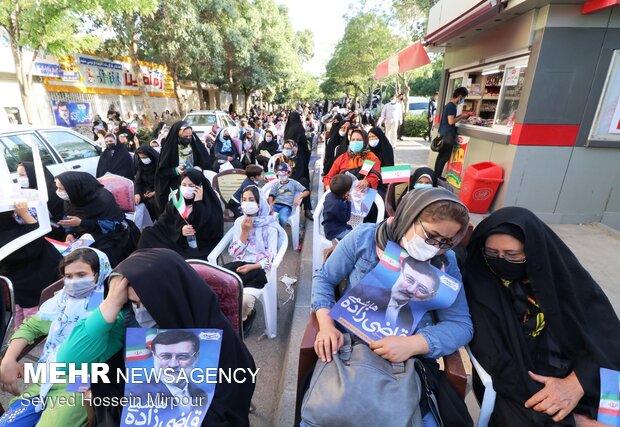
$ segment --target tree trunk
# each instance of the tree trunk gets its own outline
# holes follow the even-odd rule
[[[238,100],[237,101],[238,88],[236,83],[235,83],[231,67],[229,67],[227,74],[227,80],[230,92],[232,97],[233,111],[234,114],[237,114]]]
[[[199,77],[198,76],[195,80],[197,87],[199,102],[199,108],[200,110],[205,109],[205,105],[204,94],[202,88],[201,82]]]
[[[248,112],[249,114],[250,104],[250,97],[251,91],[246,89],[244,91],[244,110],[247,116]]]
[[[174,91],[176,99],[178,114],[179,112],[179,117],[184,117],[184,107],[183,102],[181,98],[180,91],[180,85],[178,77],[176,73],[172,69],[169,65],[167,65],[168,69],[173,81],[174,87]]]
[[[129,53],[133,69],[136,77],[138,88],[142,98],[143,110],[143,114],[145,114],[149,121],[153,121],[153,117],[152,109],[150,103],[150,97],[147,90],[146,86],[144,82],[144,76],[139,63],[137,52],[137,44],[133,39],[129,44]],[[133,38],[136,38],[135,33]]]

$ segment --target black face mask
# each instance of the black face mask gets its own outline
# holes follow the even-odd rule
[[[523,279],[526,275],[526,263],[513,263],[509,262],[502,258],[491,258],[484,255],[487,265],[491,272],[500,277],[507,280],[513,281],[517,281]]]
[[[179,143],[185,147],[191,143],[192,139],[191,137],[180,137],[179,139]]]
[[[225,136],[227,135],[223,136],[224,140],[230,140],[230,136]]]

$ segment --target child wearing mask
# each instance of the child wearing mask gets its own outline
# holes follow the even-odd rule
[[[330,191],[325,197],[323,209],[323,224],[325,236],[328,240],[336,239],[341,240],[352,230],[352,226],[348,224],[351,214],[351,210],[350,191],[352,187],[353,180],[349,174],[338,174],[330,181]]]
[[[299,205],[304,197],[308,197],[310,193],[306,188],[297,181],[289,177],[291,172],[288,163],[280,163],[276,169],[276,174],[278,178],[278,182],[272,187],[269,198],[269,202],[273,211],[279,213],[279,223],[283,226],[287,223],[292,211],[293,207]]]
[[[250,164],[245,169],[246,174],[246,178],[241,185],[233,195],[227,206],[234,214],[236,219],[244,214],[241,209],[241,203],[242,193],[247,186],[253,185],[258,186],[262,179],[263,173],[263,169],[260,165]]]

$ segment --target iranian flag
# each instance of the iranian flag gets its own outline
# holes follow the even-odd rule
[[[46,237],[45,240],[46,240],[52,244],[61,254],[63,253],[70,248],[70,244],[52,239]]]
[[[264,174],[265,178],[268,182],[272,181],[276,179],[276,174],[273,172],[265,172]]]
[[[173,204],[183,219],[186,219],[189,214],[189,211],[187,206],[186,205],[183,197],[179,195],[178,199],[177,197],[177,193],[171,189],[170,188],[171,194],[171,199],[173,203]]]
[[[375,162],[369,160],[365,160],[359,173],[362,175],[368,175],[375,163]]]
[[[380,264],[381,264],[390,270],[395,271],[399,271],[401,266],[400,263],[401,261],[400,256],[396,257],[391,254],[388,254],[386,250],[380,260]]]
[[[144,347],[128,347],[126,350],[126,362],[142,360],[150,358],[152,354],[148,348]]]
[[[389,167],[382,167],[381,170],[382,182],[386,184],[393,183],[409,183],[410,177],[411,165],[400,165]]]

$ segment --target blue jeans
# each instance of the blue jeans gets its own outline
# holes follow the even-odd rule
[[[277,213],[278,213],[278,219],[281,226],[284,227],[288,222],[288,220],[291,215],[292,211],[292,207],[290,206],[277,203],[276,202],[273,206],[273,211]]]

